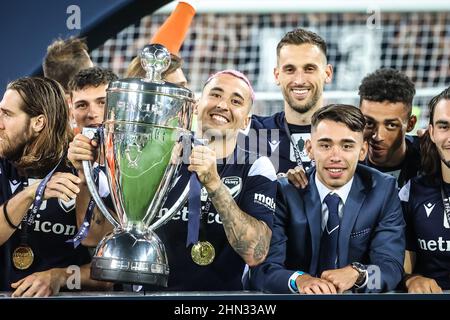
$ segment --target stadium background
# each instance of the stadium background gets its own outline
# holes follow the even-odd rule
[[[276,61],[275,46],[285,32],[297,27],[305,27],[318,33],[327,41],[329,49],[329,61],[334,67],[334,79],[325,89],[326,102],[342,102],[358,104],[357,87],[364,76],[380,67],[393,67],[406,73],[416,83],[417,93],[414,104],[420,120],[416,127],[422,127],[426,125],[428,115],[425,107],[430,98],[450,84],[450,1],[446,0],[376,0],[317,1],[309,0],[228,0],[224,1],[206,0],[194,0],[198,10],[180,53],[185,62],[184,68],[193,91],[199,92],[203,81],[213,72],[225,68],[235,68],[247,73],[257,91],[255,114],[269,114],[282,109],[282,97],[280,91],[274,84],[272,71]],[[94,62],[100,66],[112,69],[121,77],[129,62],[148,41],[175,6],[178,1],[160,0],[58,0],[42,0],[38,2],[29,0],[0,2],[0,24],[4,46],[0,54],[0,85],[2,94],[7,82],[22,76],[42,73],[40,66],[47,47],[57,36],[65,38],[72,34],[86,37]],[[68,16],[66,9],[72,5],[78,5],[81,13],[81,30],[69,30],[65,23]],[[155,13],[157,8],[170,3]]]
[[[415,112],[419,114],[419,123],[416,128],[425,126],[427,122],[426,105],[430,98],[450,84],[450,2],[438,1],[365,1],[322,1],[318,4],[314,1],[227,0],[223,2],[201,0],[196,2],[197,12],[181,51],[181,56],[185,61],[183,69],[188,77],[191,89],[197,92],[201,90],[201,84],[215,71],[226,68],[234,68],[246,73],[257,91],[257,98],[254,113],[266,115],[283,109],[282,96],[273,79],[273,67],[276,63],[276,45],[285,32],[297,27],[303,27],[318,33],[327,41],[329,62],[334,66],[334,80],[325,89],[326,103],[339,102],[358,104],[357,88],[362,78],[379,67],[393,67],[405,73],[416,83]],[[122,76],[129,62],[148,41],[172,10],[177,0],[151,15],[146,16],[125,28],[92,52],[93,61],[100,66],[109,68]]]

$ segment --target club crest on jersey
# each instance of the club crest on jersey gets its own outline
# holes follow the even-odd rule
[[[58,202],[61,208],[67,213],[68,213],[74,209],[75,207],[75,199],[71,199],[68,201],[67,202],[60,199],[58,199]]]
[[[229,190],[232,197],[234,198],[240,193],[242,186],[242,180],[240,177],[236,176],[231,176],[233,177],[226,177],[222,178],[222,181]]]

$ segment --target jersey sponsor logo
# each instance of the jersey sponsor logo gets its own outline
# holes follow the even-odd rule
[[[40,220],[38,219],[42,216],[40,214],[36,214],[36,219],[34,223],[34,227],[33,231],[40,232],[48,233],[52,233],[58,235],[72,236],[75,235],[76,229],[76,225],[65,224],[59,223],[54,223],[50,221]]]
[[[254,203],[262,205],[272,210],[273,212],[275,209],[275,202],[274,198],[258,193],[255,193],[254,196]]]
[[[428,217],[429,217],[435,206],[435,204],[427,203],[429,204],[425,204],[423,205],[428,219]]]
[[[222,181],[229,190],[230,193],[233,198],[234,198],[240,193],[242,186],[242,180],[240,177],[234,176],[230,176],[232,177],[226,177],[222,178]]]
[[[188,217],[189,219],[188,212],[189,214],[188,208],[189,207],[185,206],[172,217],[172,220],[177,221],[177,220],[181,220],[185,222],[188,222]],[[222,224],[222,222],[218,213],[213,212],[209,212],[207,216],[207,223],[210,224],[216,223],[218,224]],[[165,208],[162,208],[159,213],[157,219],[161,218],[167,211],[169,209]]]
[[[420,248],[425,251],[434,251],[445,252],[450,251],[450,240],[445,240],[441,237],[439,237],[437,241],[435,240],[426,240],[418,238],[417,240]]]

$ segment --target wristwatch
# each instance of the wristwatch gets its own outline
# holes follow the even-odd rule
[[[351,267],[356,270],[359,274],[357,279],[355,283],[355,287],[358,288],[359,288],[365,285],[367,280],[367,267],[364,265],[358,262],[353,262],[352,264],[351,262]]]

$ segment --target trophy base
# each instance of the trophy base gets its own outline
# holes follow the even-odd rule
[[[141,285],[146,284],[167,287],[168,276],[130,270],[119,270],[116,268],[109,267],[118,263],[123,266],[130,265],[137,262],[123,260],[118,262],[118,260],[93,257],[91,267],[90,277],[95,280],[108,281],[130,284],[139,284]]]
[[[91,265],[91,278],[95,280],[99,280],[141,285],[146,284],[167,287],[169,271],[165,249],[160,239],[153,231],[139,227],[134,225],[132,228],[122,229],[117,229],[103,239],[97,247]]]

